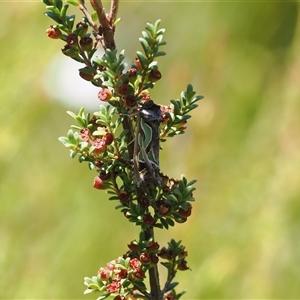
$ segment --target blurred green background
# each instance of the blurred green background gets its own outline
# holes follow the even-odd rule
[[[157,232],[157,238],[162,246],[171,238],[182,239],[189,253],[188,261],[192,271],[178,273],[179,288],[189,290],[183,299],[251,299],[300,298],[300,292],[300,82],[300,38],[299,4],[291,1],[274,2],[186,1],[121,1],[119,15],[122,19],[117,29],[116,37],[119,50],[125,48],[130,60],[139,48],[138,38],[147,21],[162,19],[162,27],[167,29],[165,36],[167,56],[158,60],[163,77],[151,95],[160,103],[168,105],[169,99],[176,98],[188,83],[192,83],[197,93],[205,96],[188,125],[186,134],[169,141],[162,152],[162,172],[178,178],[182,172],[190,179],[198,178],[193,214],[187,223],[179,225],[167,232]],[[45,29],[53,23],[43,15],[44,5],[38,1],[0,2],[0,101],[0,299],[96,299],[97,295],[83,296],[83,277],[95,275],[100,266],[126,252],[126,244],[137,236],[138,232],[119,212],[114,210],[115,203],[107,201],[106,193],[92,189],[95,173],[69,157],[68,151],[56,139],[66,133],[72,121],[64,112],[73,107],[63,106],[45,92],[44,81],[56,93],[61,93],[54,82],[47,80],[46,74],[55,57],[63,46],[63,42],[47,39]]]

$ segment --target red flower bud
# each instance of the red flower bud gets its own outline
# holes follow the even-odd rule
[[[79,36],[82,37],[86,34],[88,29],[88,25],[86,23],[80,22],[78,24],[77,22],[76,29],[76,34],[77,32]]]
[[[133,95],[129,95],[124,98],[124,103],[127,108],[133,108],[137,105],[137,101],[135,96]]]
[[[91,50],[93,46],[93,39],[89,37],[83,37],[81,38],[79,43],[81,48],[83,49],[81,50],[87,51],[87,52]]]
[[[148,77],[151,82],[155,82],[159,80],[159,78],[160,80],[162,76],[159,70],[155,69],[152,69],[150,72]]]
[[[132,241],[129,245],[128,243],[128,248],[133,252],[138,252],[140,251],[140,247],[137,242],[138,241]]]
[[[76,48],[74,48],[70,46],[67,43],[62,50],[62,53],[67,56],[70,57],[74,58],[77,57],[78,57],[78,49]]]
[[[71,47],[76,47],[78,44],[78,36],[76,34],[72,33],[68,34],[68,35],[66,39],[67,44]]]
[[[145,278],[145,273],[144,271],[140,269],[137,269],[133,271],[134,277],[138,279],[141,279]]]
[[[152,240],[148,242],[147,246],[147,250],[152,253],[156,252],[157,250],[158,252],[159,247],[160,247],[158,243],[153,241],[154,240]]]
[[[136,80],[137,76],[137,71],[139,71],[135,68],[132,68],[127,71],[129,81],[132,83]]]
[[[130,199],[130,195],[129,193],[125,191],[121,191],[118,196],[119,196],[120,201],[123,203],[129,202],[127,201]]]
[[[101,172],[100,170],[99,176],[102,181],[106,181],[110,179],[111,175],[110,173],[106,173],[106,171],[102,170]]]
[[[157,255],[151,255],[151,264],[157,265],[156,264],[158,263],[159,259]]]
[[[47,29],[46,32],[47,36],[50,38],[55,39],[59,39],[62,35],[61,31],[57,28],[54,28],[53,26],[49,26],[51,27]]]
[[[157,255],[162,258],[165,259],[169,259],[168,252],[166,248],[164,247],[162,247],[158,253]]]
[[[105,151],[106,147],[106,146],[103,140],[99,138],[95,138],[92,142],[92,145],[95,149],[94,150],[94,152],[99,153],[101,153]]]
[[[98,94],[98,98],[101,102],[102,101],[106,102],[110,100],[112,96],[112,93],[110,89],[106,88],[102,88],[102,90],[101,88]]]
[[[147,225],[152,226],[154,223],[155,225],[155,219],[150,215],[152,214],[147,213],[149,214],[145,214],[143,218],[144,223]]]
[[[189,217],[191,214],[192,210],[192,206],[190,206],[186,209],[188,210],[183,210],[181,207],[178,211],[179,216],[180,214],[180,217],[185,218]]]
[[[129,90],[129,86],[128,83],[125,83],[121,84],[121,85],[117,87],[117,93],[124,96],[128,94]]]
[[[143,194],[141,197],[140,195],[137,199],[137,201],[142,208],[146,208],[149,207],[150,203],[149,199],[145,196]]]
[[[98,176],[96,176],[94,180],[94,182],[93,187],[97,189],[103,190],[107,188],[106,187],[104,183],[100,177]]]
[[[178,270],[185,271],[183,270],[188,270],[189,268],[187,265],[187,261],[183,259],[178,265]]]
[[[105,144],[108,145],[112,144],[112,143],[114,139],[114,137],[112,133],[108,133],[101,138],[103,139]]]
[[[151,261],[150,255],[148,253],[145,252],[141,253],[141,254],[139,258],[141,262],[141,263],[146,265],[150,263]]]
[[[137,58],[135,58],[134,64],[140,72],[141,70],[142,72],[143,68],[139,59]]]

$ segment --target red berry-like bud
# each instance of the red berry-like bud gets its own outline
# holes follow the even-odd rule
[[[47,29],[46,32],[47,36],[50,38],[55,39],[59,39],[62,35],[61,31],[60,30],[60,29],[52,27],[54,26],[49,26],[51,27]]]
[[[74,48],[70,46],[67,43],[62,50],[62,53],[67,56],[70,57],[74,58],[77,57],[78,57],[78,49],[76,48]]]
[[[110,278],[111,274],[111,271],[107,268],[105,268],[101,267],[98,272],[98,274],[100,278],[102,281],[106,281]]]
[[[187,257],[188,253],[189,252],[183,250],[178,254],[178,258],[180,259],[184,259],[183,258]]]
[[[150,253],[154,253],[158,251],[159,247],[160,247],[158,243],[153,241],[149,241],[147,245],[147,249]]]
[[[162,216],[166,216],[167,215],[171,212],[171,208],[170,205],[167,204],[162,201],[159,201],[162,203],[157,203],[158,211]]]
[[[101,180],[106,181],[110,179],[111,175],[110,173],[106,173],[106,171],[102,170],[101,172],[100,170],[99,176]]]
[[[165,259],[169,259],[168,252],[166,248],[164,247],[162,247],[158,253],[157,255],[162,258]]]
[[[108,145],[112,144],[112,143],[114,139],[114,137],[112,133],[108,133],[101,138],[103,139],[105,144]]]
[[[192,206],[190,206],[186,209],[188,210],[183,210],[181,207],[178,211],[179,216],[180,214],[180,217],[185,218],[189,217],[191,214],[192,210]]]
[[[110,100],[112,96],[112,93],[110,89],[106,88],[102,88],[102,90],[101,88],[98,94],[98,98],[101,102],[102,101],[106,102]]]
[[[154,223],[155,225],[155,219],[150,215],[152,214],[147,213],[149,214],[145,214],[143,218],[144,223],[147,225],[152,226]]]
[[[94,147],[94,152],[99,153],[101,153],[105,151],[106,147],[106,146],[103,140],[99,138],[95,138],[92,142],[92,146]]]
[[[158,256],[154,255],[151,255],[151,264],[155,264],[154,265],[158,263],[159,259]]]
[[[88,25],[86,23],[80,22],[78,24],[77,22],[76,29],[76,33],[81,37],[82,37],[86,34],[88,29]]]
[[[145,196],[143,194],[141,197],[140,195],[137,199],[137,201],[142,208],[148,208],[150,203],[149,199]]]
[[[129,90],[129,86],[128,83],[125,83],[121,84],[121,85],[117,87],[117,93],[124,96],[128,94]]]
[[[143,68],[142,65],[139,59],[137,58],[135,58],[134,63],[134,64],[140,72],[141,70],[142,72]]]
[[[152,69],[150,72],[148,77],[151,82],[155,82],[159,80],[159,78],[160,80],[162,76],[159,70],[155,69]]]
[[[150,255],[148,253],[145,252],[141,253],[141,254],[139,258],[142,264],[146,264],[144,265],[150,264],[151,260]]]
[[[171,249],[167,249],[167,258],[169,259],[173,259],[175,256],[175,254],[173,250]]]
[[[127,108],[134,108],[137,104],[137,100],[135,96],[133,95],[129,95],[124,98],[124,103]]]
[[[67,44],[71,47],[76,47],[78,44],[78,36],[76,34],[72,33],[68,34],[68,35],[66,39]]]
[[[115,293],[120,289],[121,285],[122,284],[118,281],[114,281],[116,280],[112,281],[111,283],[107,284],[106,288],[109,293]]]
[[[134,270],[133,273],[135,278],[140,279],[141,279],[145,278],[145,272],[141,269],[136,269],[138,270]]]
[[[128,243],[128,248],[133,252],[139,252],[140,250],[140,246],[139,246],[137,241],[132,241],[129,245]]]
[[[164,123],[166,123],[169,119],[167,115],[167,113],[172,113],[174,112],[174,108],[173,110],[170,106],[167,106],[161,105],[160,108],[162,112],[163,122]]]
[[[128,201],[130,198],[130,194],[128,192],[124,191],[120,191],[119,195],[118,195],[120,200],[123,204],[127,202],[128,202]]]
[[[168,292],[170,293],[166,293],[168,294],[163,297],[165,297],[164,300],[176,300],[176,299],[175,295],[171,292]]]
[[[93,187],[97,189],[103,190],[107,188],[106,187],[102,179],[98,176],[96,176],[94,180],[94,182]]]
[[[89,142],[90,138],[90,134],[91,136],[89,129],[87,128],[83,128],[80,132],[80,136],[83,141],[88,142]]]
[[[97,160],[96,159],[94,163],[97,168],[102,168],[103,164],[101,161]]]
[[[187,265],[187,261],[183,259],[178,265],[178,270],[185,271],[183,270],[188,270],[189,268]]]
[[[137,68],[132,68],[127,71],[129,81],[132,83],[136,80],[137,76],[137,70],[138,72]]]
[[[89,37],[82,37],[80,40],[79,44],[82,49],[83,50],[87,52],[91,50],[93,46],[93,39]]]

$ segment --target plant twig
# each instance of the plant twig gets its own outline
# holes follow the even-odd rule
[[[104,8],[102,4],[101,0],[90,0],[90,2],[95,11],[96,11],[100,25],[98,32],[103,38],[101,41],[102,45],[104,49],[109,49],[114,50],[116,47],[115,43],[114,38],[115,27],[112,21],[116,14],[118,5],[118,0],[114,0],[112,1],[112,5],[113,11],[110,12],[109,16],[112,16],[109,18],[107,18]]]
[[[111,4],[110,13],[108,17],[108,20],[110,24],[113,24],[116,20],[117,15],[118,11],[119,0],[112,0]]]

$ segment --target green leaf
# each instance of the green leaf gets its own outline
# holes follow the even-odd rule
[[[171,227],[175,226],[175,222],[170,218],[166,218],[166,219],[168,223]]]
[[[143,69],[147,69],[149,64],[149,61],[148,60],[142,52],[138,51],[136,52],[139,60],[143,68]]]
[[[164,289],[165,292],[167,292],[174,289],[179,283],[177,282],[172,282],[174,283],[169,283]]]
[[[56,7],[52,5],[50,6],[46,6],[46,8],[53,12],[55,15],[60,16],[60,10]]]
[[[60,12],[60,17],[63,23],[67,22],[66,21],[66,15],[69,5],[67,4],[65,4]]]
[[[61,143],[65,144],[69,143],[69,139],[66,137],[59,137],[58,139]]]
[[[153,27],[153,30],[156,34],[158,32],[158,28],[161,22],[161,21],[159,18],[155,23]],[[162,30],[161,28],[160,30]]]
[[[63,1],[61,0],[53,0],[54,5],[59,9],[59,12],[61,10],[63,5]]]
[[[60,23],[61,21],[59,17],[54,13],[52,11],[48,11],[43,14],[50,18],[54,20],[55,22]]]
[[[77,115],[71,111],[67,111],[67,114],[71,116],[72,118],[76,119]]]
[[[171,204],[175,202],[176,204],[178,201],[178,200],[176,196],[172,194],[171,194],[167,196],[167,202]]]
[[[78,4],[78,0],[67,0],[67,4],[68,3],[72,5],[77,6],[80,4]]]
[[[111,295],[110,294],[111,293],[106,294],[97,298],[97,300],[102,300],[107,298]]]
[[[74,150],[70,150],[70,157],[73,158],[78,154],[78,152]]]
[[[146,39],[143,38],[139,38],[139,40],[141,44],[146,55],[147,57],[150,49],[150,51],[151,51],[150,47]]]
[[[67,21],[68,27],[70,30],[73,30],[74,23],[75,19],[75,15],[70,15],[72,16],[67,17]]]
[[[153,57],[157,57],[166,55],[166,53],[162,51],[160,51],[156,52],[153,56]]]
[[[52,1],[46,0],[42,0],[42,1],[45,5],[49,6],[53,4]]]
[[[87,125],[86,120],[79,116],[76,116],[75,120],[76,120],[78,124],[84,128],[88,126]]]
[[[146,286],[145,286],[144,282],[135,280],[134,283],[135,286],[141,291],[145,291],[146,290]]]
[[[190,182],[186,184],[186,186],[190,186],[197,182],[197,180],[191,180]]]
[[[167,230],[169,227],[169,225],[166,219],[164,218],[160,218],[160,222],[162,223],[163,227],[165,227]]]

